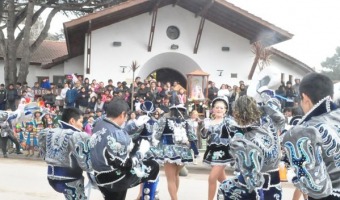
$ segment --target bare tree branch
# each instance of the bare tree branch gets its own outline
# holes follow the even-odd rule
[[[30,51],[33,53],[35,51],[48,35],[48,31],[50,27],[51,22],[56,13],[60,12],[59,11],[59,9],[55,8],[49,14],[45,23],[45,25],[43,29],[38,37],[35,41],[30,47]]]

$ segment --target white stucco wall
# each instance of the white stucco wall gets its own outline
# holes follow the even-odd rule
[[[177,6],[170,5],[159,9],[158,13],[155,33],[151,52],[147,51],[152,16],[147,13],[126,20],[94,31],[92,32],[91,67],[91,77],[107,81],[110,77],[114,80],[130,80],[132,76],[132,72],[128,70],[123,74],[120,66],[130,66],[135,59],[141,67],[135,74],[144,78],[156,69],[163,68],[172,68],[181,72],[184,76],[188,73],[197,69],[201,69],[210,74],[210,79],[215,81],[217,85],[247,78],[254,57],[252,53],[251,54],[249,41],[207,20],[206,20],[197,55],[193,53],[195,43],[200,22],[200,18],[195,18],[194,14]],[[171,25],[177,26],[180,30],[180,37],[176,40],[169,39],[166,34],[166,28]],[[233,80],[229,77],[231,73],[238,73],[238,80]],[[111,44],[115,41],[123,42],[121,47],[115,47]],[[174,50],[169,49],[172,44],[178,45],[180,49]],[[230,47],[230,51],[225,52],[220,49],[224,46]],[[217,70],[224,70],[221,77]]]
[[[83,55],[70,59],[59,65],[47,70],[43,70],[38,66],[31,66],[27,81],[32,86],[39,76],[49,76],[51,81],[54,76],[76,73],[91,78],[106,82],[109,78],[115,81],[131,81],[132,77],[132,73],[130,68],[132,61],[136,61],[140,67],[136,72],[135,76],[140,76],[144,79],[151,73],[158,69],[165,68],[171,68],[179,72],[185,77],[187,73],[200,69],[210,74],[210,80],[215,81],[218,88],[223,82],[231,85],[238,84],[239,80],[244,80],[246,84],[251,83],[247,79],[254,58],[249,41],[207,20],[206,19],[197,55],[193,53],[198,30],[201,18],[195,18],[195,14],[188,11],[178,6],[170,5],[159,9],[158,14],[153,44],[151,53],[147,51],[147,47],[149,40],[152,16],[148,13],[143,14],[99,29],[92,32],[91,45],[91,74],[86,74],[85,64],[85,58]],[[271,65],[276,67],[285,74],[285,80],[286,82],[291,74],[294,77],[303,77],[304,73],[297,66],[278,57],[272,56]],[[180,30],[180,37],[175,40],[169,39],[166,34],[166,29],[172,25],[177,26]],[[4,82],[3,61],[0,61],[0,83]],[[112,46],[115,41],[121,42],[123,46],[117,47]],[[171,50],[170,47],[173,44],[180,46],[177,50]],[[223,46],[231,48],[229,51],[221,51]],[[121,66],[128,66],[123,74]],[[232,73],[237,74],[237,78],[231,78]],[[223,70],[221,77],[217,70]],[[84,42],[86,47],[86,39]],[[86,55],[86,48],[84,54]]]
[[[42,69],[40,65],[30,65],[29,69],[29,73],[27,77],[27,81],[29,86],[33,86],[34,82],[38,81],[38,77],[49,77],[51,83],[52,81],[53,83],[53,76],[63,76],[67,74],[78,73],[76,74],[82,75],[84,74],[83,69],[83,56],[78,56],[78,57],[67,60],[66,62],[55,66],[50,69]],[[0,84],[5,83],[4,76],[4,62],[0,60]]]

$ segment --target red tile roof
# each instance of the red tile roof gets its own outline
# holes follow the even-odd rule
[[[64,60],[68,58],[67,48],[66,45],[65,41],[53,41],[45,40],[32,55],[30,60],[30,64],[40,65],[44,68],[50,68],[50,67],[60,63],[61,60]],[[18,52],[17,59],[21,58],[22,47],[21,44],[18,48]],[[0,56],[2,59],[3,55],[2,52],[0,52]]]

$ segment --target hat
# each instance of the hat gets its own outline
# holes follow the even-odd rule
[[[183,110],[186,111],[187,110],[186,106],[185,108],[183,104],[177,104],[179,105],[174,105],[168,108],[171,109]]]
[[[229,102],[227,98],[222,96],[218,96],[220,97],[216,97],[216,98],[212,100],[211,106],[214,107],[214,104],[218,101],[223,101],[228,109],[229,106]]]
[[[147,113],[152,113],[154,112],[156,108],[155,108],[153,103],[150,101],[144,101],[144,102],[140,104],[140,110],[141,110],[146,113],[149,114]]]
[[[33,122],[29,121],[31,122],[26,122],[26,126],[28,126],[32,125],[33,127]]]
[[[40,110],[36,110],[38,111],[34,111],[34,115],[35,117],[37,113],[40,113],[41,117],[43,114]]]

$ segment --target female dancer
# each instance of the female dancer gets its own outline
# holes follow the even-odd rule
[[[226,180],[221,184],[218,194],[218,200],[262,200],[273,199],[278,200],[282,199],[282,190],[280,182],[278,167],[280,160],[280,150],[279,131],[284,127],[285,119],[283,115],[280,111],[280,105],[277,99],[268,98],[260,108],[257,103],[252,97],[246,96],[241,96],[235,101],[233,114],[237,125],[233,129],[235,133],[233,138],[230,142],[230,152],[235,157],[236,167],[240,174],[235,178]]]
[[[190,148],[190,144],[188,140],[188,132],[194,129],[187,123],[185,119],[186,115],[186,108],[179,105],[170,107],[170,111],[171,113],[169,118],[161,117],[158,121],[159,129],[156,135],[156,139],[160,138],[159,139],[157,160],[159,163],[164,164],[164,169],[167,180],[168,186],[168,191],[172,200],[177,200],[177,194],[179,187],[179,173],[181,169],[185,164],[193,162],[192,156]],[[162,112],[161,110],[158,111]]]
[[[204,121],[204,127],[202,130],[202,138],[205,139],[207,138],[207,147],[206,151],[204,155],[203,162],[212,166],[210,173],[208,181],[209,185],[208,194],[208,200],[212,200],[214,199],[218,180],[221,184],[226,178],[226,175],[224,170],[227,164],[232,161],[232,157],[229,153],[229,141],[231,137],[229,128],[230,120],[226,117],[226,113],[228,113],[228,100],[223,97],[216,97],[212,102],[213,119],[207,118]]]

